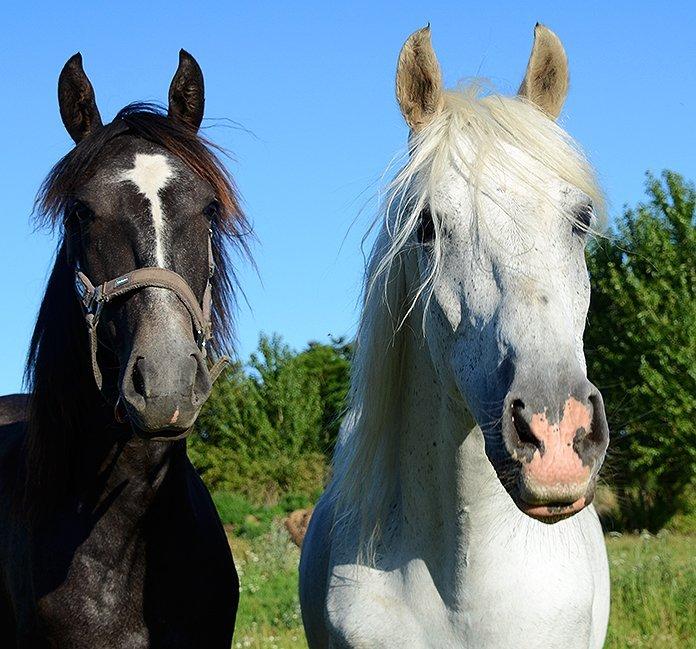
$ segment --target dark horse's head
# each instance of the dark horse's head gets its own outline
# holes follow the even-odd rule
[[[177,438],[191,427],[210,392],[209,351],[216,355],[229,333],[230,274],[224,246],[226,239],[243,245],[244,221],[231,179],[207,142],[197,134],[204,112],[204,90],[202,72],[196,61],[182,49],[178,68],[170,86],[168,112],[146,104],[133,104],[120,111],[111,123],[103,126],[90,81],[85,74],[79,53],[68,60],[60,75],[58,90],[61,118],[76,146],[52,169],[39,194],[36,208],[51,222],[63,229],[61,244],[38,319],[30,352],[28,374],[33,390],[33,413],[38,418],[50,408],[52,420],[80,417],[79,409],[99,400],[116,427],[128,427],[144,438]],[[81,275],[97,288],[109,281],[112,288],[131,282],[126,291],[114,290],[108,300],[86,304],[75,285]],[[200,330],[209,322],[214,339]],[[200,308],[201,317],[196,320],[192,310]],[[88,333],[93,333],[92,355]]]

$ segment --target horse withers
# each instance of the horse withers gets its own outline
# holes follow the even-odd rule
[[[400,53],[396,82],[397,98],[410,131],[408,159],[385,195],[380,230],[367,269],[364,306],[356,344],[349,409],[336,448],[333,480],[315,509],[302,547],[300,590],[302,613],[310,647],[529,648],[597,649],[603,645],[609,610],[608,566],[601,527],[591,502],[609,438],[601,395],[586,377],[582,337],[591,293],[583,248],[604,205],[592,169],[574,142],[556,123],[568,88],[567,59],[558,37],[538,24],[526,74],[517,96],[481,95],[476,85],[453,92],[444,90],[428,27],[410,36]]]
[[[204,112],[204,78],[195,59],[183,50],[170,88],[168,111],[146,104],[133,104],[121,110],[110,124],[103,125],[80,55],[72,56],[61,72],[58,91],[61,119],[76,145],[52,170],[38,194],[37,211],[62,234],[32,338],[27,369],[30,394],[0,399],[0,646],[5,647],[125,648],[152,647],[230,647],[238,602],[238,579],[226,536],[207,490],[186,456],[186,439],[222,365],[210,363],[229,342],[233,282],[227,251],[231,242],[246,251],[243,236],[246,226],[232,181],[209,143],[197,134]]]

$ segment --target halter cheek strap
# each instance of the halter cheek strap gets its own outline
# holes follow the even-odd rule
[[[208,235],[208,251],[209,273],[201,305],[188,284],[181,275],[168,269],[156,267],[140,268],[115,278],[95,287],[86,274],[77,268],[75,274],[75,286],[88,328],[92,368],[97,386],[101,391],[103,384],[102,374],[97,361],[97,328],[103,307],[114,299],[147,287],[163,288],[172,291],[179,299],[190,314],[196,336],[196,343],[203,355],[207,357],[207,343],[212,337],[212,291],[211,282],[215,269],[212,252],[212,232]],[[215,382],[230,359],[223,355],[209,370],[211,382]]]

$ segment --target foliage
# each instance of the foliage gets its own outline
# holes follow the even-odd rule
[[[231,534],[238,537],[254,538],[269,532],[274,521],[298,509],[310,508],[314,500],[303,494],[285,494],[275,505],[257,505],[237,493],[223,492],[213,492],[212,497],[221,520]]]
[[[237,363],[219,379],[197,422],[197,434],[189,440],[189,455],[209,488],[214,491],[236,492],[258,504],[275,502],[282,494],[292,492],[315,498],[323,486],[348,386],[350,346],[339,340],[330,345],[311,343],[305,351],[296,354],[276,335],[270,337],[261,335],[257,352],[252,354],[246,367]]]
[[[299,550],[289,541],[288,536],[280,523],[275,523],[264,535],[253,539],[230,538],[232,549],[240,579],[240,602],[232,648],[259,648],[298,649],[307,647],[301,621],[298,594],[298,574]]]
[[[331,456],[339,430],[341,418],[345,409],[349,385],[350,365],[353,349],[352,343],[346,343],[343,338],[332,339],[332,345],[327,345],[316,342],[310,342],[307,349],[299,355],[298,361],[316,381],[319,387],[319,393],[322,410],[319,445],[317,450],[321,450]]]
[[[589,249],[588,262],[594,288],[586,336],[588,373],[604,394],[610,427],[613,432],[608,463],[608,479],[616,489],[624,525],[633,528],[658,530],[677,512],[686,508],[686,492],[696,477],[696,259],[696,191],[677,174],[665,171],[661,180],[648,175],[647,184],[648,201],[625,211],[611,237],[598,239]]]

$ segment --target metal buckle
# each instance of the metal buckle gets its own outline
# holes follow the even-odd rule
[[[92,326],[96,326],[103,308],[104,302],[102,294],[101,286],[95,287],[95,289],[90,300],[85,305],[86,316],[87,315],[91,316],[90,322],[92,323]]]
[[[196,330],[196,343],[199,349],[202,353],[204,358],[207,357],[207,337],[204,330]]]

